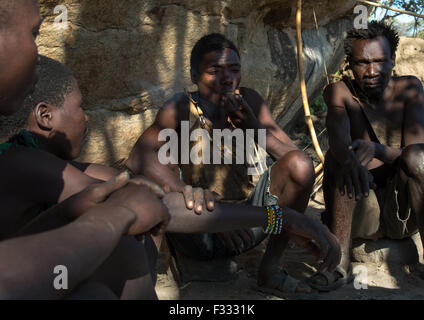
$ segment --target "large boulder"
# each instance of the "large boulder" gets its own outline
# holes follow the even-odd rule
[[[80,160],[109,164],[126,157],[141,132],[151,124],[158,109],[173,93],[193,88],[189,74],[189,59],[191,48],[200,37],[212,32],[221,32],[234,41],[240,49],[243,69],[242,85],[254,88],[261,93],[270,107],[273,115],[281,127],[288,129],[301,110],[296,54],[295,24],[296,0],[194,0],[128,0],[124,1],[108,0],[40,0],[41,13],[44,18],[38,43],[40,53],[63,62],[74,71],[84,97],[84,107],[90,118],[90,141],[84,149]],[[335,72],[343,60],[342,39],[352,23],[351,13],[356,1],[305,0],[303,11],[303,57],[308,89],[311,101],[326,84],[324,69],[325,64],[329,73]],[[59,29],[63,24],[56,24],[60,13],[54,10],[59,3],[67,8],[68,22],[66,29]],[[315,31],[314,10],[320,27],[319,31]]]
[[[415,38],[401,37],[396,55],[396,65],[394,71],[396,75],[413,75],[419,78],[424,83],[424,67],[422,62],[424,59],[424,39]]]

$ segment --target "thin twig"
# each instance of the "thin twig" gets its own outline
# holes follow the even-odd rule
[[[418,14],[413,12],[395,8],[377,3],[369,1],[363,0],[358,0],[356,1],[362,3],[367,4],[373,6],[385,8],[385,9],[393,11],[398,12],[405,14],[414,16],[420,18],[424,18],[424,15]]]

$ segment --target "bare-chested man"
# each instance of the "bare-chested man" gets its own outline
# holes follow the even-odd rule
[[[392,77],[399,38],[395,30],[381,22],[371,22],[365,30],[350,30],[345,41],[345,49],[349,66],[354,78],[341,81],[330,85],[325,89],[324,98],[328,107],[327,124],[329,137],[330,149],[326,156],[324,188],[327,215],[325,219],[341,243],[343,257],[337,272],[318,275],[312,280],[316,287],[323,290],[335,289],[349,280],[351,239],[357,237],[375,239],[381,237],[400,239],[407,237],[418,231],[423,235],[424,229],[424,205],[423,201],[424,181],[424,94],[421,82],[413,76]]]
[[[2,224],[7,226],[14,225],[14,229],[21,225],[33,215],[38,215],[40,205],[59,202],[81,189],[100,180],[108,179],[116,175],[118,171],[101,165],[69,163],[60,159],[71,160],[78,156],[85,136],[87,118],[81,108],[81,95],[77,83],[70,70],[54,60],[42,57],[40,68],[40,79],[35,92],[26,101],[20,116],[25,116],[26,121],[18,120],[27,130],[14,137],[9,143],[18,146],[0,158],[0,170],[8,178],[0,182],[0,188],[4,188],[4,201],[15,213],[12,217],[8,217],[9,221]],[[220,203],[211,204],[208,209],[213,212],[197,215],[187,208],[182,195],[174,192],[165,195],[164,201],[169,208],[172,218],[167,230],[174,232],[209,232],[228,231],[236,227],[263,226],[267,216],[266,208],[252,207],[246,210],[246,206]],[[309,247],[319,251],[324,259],[323,269],[332,269],[339,261],[339,247],[336,239],[329,231],[316,222],[290,209],[284,211],[284,229],[304,244],[310,239],[314,239],[321,249]],[[53,220],[51,216],[41,215],[36,221],[36,227],[32,224],[28,227],[33,231],[40,231],[40,228],[53,228],[67,222],[68,217],[58,216]],[[32,188],[21,187],[23,180],[31,182]],[[47,172],[39,163],[49,163]],[[8,172],[19,170],[19,174],[11,176]],[[33,148],[38,148],[49,152],[50,154],[43,153]],[[1,228],[0,232],[7,232],[9,228]],[[151,252],[153,264],[155,252]]]
[[[127,186],[129,178],[123,175],[111,181],[93,185],[51,209],[47,214],[54,217],[63,215],[76,216],[86,212],[82,217],[62,228],[26,237],[16,238],[0,242],[0,299],[20,299],[97,298],[117,298],[115,294],[100,281],[100,272],[107,277],[107,259],[114,255],[114,251],[123,235],[140,235],[160,225],[165,227],[169,217],[167,210],[158,199],[157,203],[163,208],[156,207],[155,214],[143,207],[139,201],[140,197],[146,196],[145,190],[133,184]],[[37,2],[33,0],[0,0],[0,115],[11,115],[21,107],[26,96],[33,91],[36,80],[36,66],[39,60],[35,41],[41,21]],[[69,272],[68,290],[56,290],[52,284],[54,267],[59,265],[65,265]],[[16,212],[1,206],[2,228],[14,227],[3,223]],[[149,292],[141,292],[145,287],[139,286],[139,296],[155,297],[152,285]],[[142,263],[147,262],[142,251],[138,250]],[[145,272],[150,276],[147,263]],[[148,195],[151,204],[155,199]],[[89,278],[96,273],[97,279]],[[2,182],[5,177],[0,175]],[[161,231],[156,228],[154,233]],[[113,269],[109,268],[109,275]]]
[[[210,207],[213,192],[218,193],[223,200],[244,201],[250,196],[247,207],[239,209],[247,212],[256,206],[280,205],[286,213],[293,209],[300,213],[305,211],[314,181],[314,172],[311,159],[296,147],[286,134],[282,131],[272,118],[270,110],[260,95],[254,90],[240,86],[241,76],[241,66],[239,52],[233,43],[220,34],[210,34],[199,40],[193,48],[191,56],[191,75],[193,83],[197,85],[198,92],[176,94],[159,112],[153,125],[145,131],[136,144],[127,162],[127,166],[135,173],[147,176],[165,189],[184,193],[188,206],[198,212],[203,205]],[[181,145],[190,141],[184,141],[182,125],[188,125],[191,134],[196,129],[206,129],[212,138],[212,129],[226,129],[232,132],[239,127],[245,134],[247,129],[254,129],[258,134],[258,129],[266,129],[266,150],[275,162],[262,176],[256,187],[248,176],[246,164],[236,164],[234,147],[230,156],[233,160],[232,164],[185,164],[180,161],[184,155],[179,156],[179,166],[171,164],[165,165],[159,159],[159,150],[165,145],[165,141],[160,141],[159,136],[163,129],[172,129],[177,132],[181,149]],[[195,235],[168,233],[169,244],[177,253],[177,261],[188,257],[192,259],[207,260],[230,257],[249,249],[256,245],[266,237],[262,229],[240,229],[224,233]],[[272,235],[260,266],[258,277],[258,284],[261,289],[280,295],[296,292],[301,293],[310,292],[309,286],[292,278],[280,270],[280,259],[290,239],[296,239],[290,232],[284,232],[280,235]],[[191,151],[202,141],[190,142]],[[233,98],[227,96],[228,92],[235,94]],[[228,148],[224,146],[223,153],[227,152]]]

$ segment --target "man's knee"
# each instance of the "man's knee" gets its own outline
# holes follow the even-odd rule
[[[405,173],[409,177],[422,180],[424,179],[424,144],[414,144],[408,146],[404,148],[400,157],[400,164],[401,168]]]
[[[315,176],[313,163],[311,158],[304,152],[299,150],[295,150],[290,152],[282,159],[275,164],[277,170],[288,173],[292,181],[299,185],[307,187],[312,186],[315,180]]]

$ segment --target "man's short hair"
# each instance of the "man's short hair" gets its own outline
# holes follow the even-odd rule
[[[73,79],[74,79],[73,74],[69,68],[57,61],[44,56],[40,55],[40,63],[37,67],[38,80],[34,92],[25,99],[23,107],[14,115],[6,117],[0,117],[1,130],[0,131],[2,136],[10,136],[18,132],[26,126],[29,115],[39,103],[44,102],[58,107],[62,107],[66,96],[75,89]]]
[[[40,55],[40,64],[37,69],[38,79],[34,92],[25,99],[24,108],[30,108],[32,109],[40,103],[44,102],[58,107],[62,107],[66,96],[74,90],[74,85],[73,81],[74,77],[72,71],[67,67],[61,63],[55,60],[42,55]]]
[[[368,23],[368,29],[358,29],[354,28],[349,31],[346,38],[344,42],[344,47],[348,62],[352,58],[352,54],[353,42],[356,40],[363,40],[374,39],[380,36],[384,36],[388,41],[390,45],[391,57],[395,55],[399,42],[399,37],[398,33],[392,26],[387,24],[382,21],[375,21],[375,20]]]
[[[219,50],[220,51],[228,48],[234,50],[240,58],[240,55],[238,50],[234,43],[221,34],[217,33],[214,33],[207,35],[198,40],[193,48],[191,53],[190,64],[192,71],[199,72],[199,66],[202,59],[204,55],[210,52]]]

